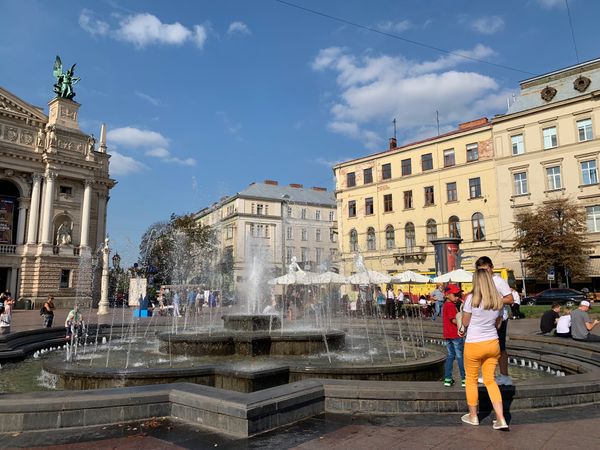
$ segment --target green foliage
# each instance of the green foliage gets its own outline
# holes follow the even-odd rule
[[[554,266],[558,280],[565,280],[565,271],[566,267],[572,277],[579,277],[585,274],[586,263],[585,250],[589,245],[586,239],[586,219],[585,210],[568,198],[549,201],[541,205],[534,210],[525,211],[518,214],[514,223],[517,235],[513,250],[522,250],[527,257],[525,262],[528,272],[538,278],[545,278],[549,267]]]
[[[150,226],[142,237],[140,248],[141,265],[147,270],[156,269],[155,282],[163,284],[185,284],[195,280],[205,281],[209,271],[211,262],[217,253],[217,242],[214,231],[210,226],[204,226],[195,220],[192,214],[178,216],[173,214],[168,222],[158,222]]]

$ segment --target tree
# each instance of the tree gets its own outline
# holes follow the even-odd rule
[[[194,219],[192,214],[178,216],[173,214],[168,222],[158,222],[150,226],[142,237],[140,248],[140,261],[146,272],[156,273],[155,280],[164,284],[186,284],[193,281],[202,282],[208,280],[209,270],[217,252],[217,240],[213,229],[209,226],[204,226]]]
[[[585,275],[586,264],[585,249],[589,247],[586,237],[586,215],[584,210],[569,198],[552,200],[532,210],[525,211],[517,214],[515,224],[517,236],[512,250],[522,250],[527,256],[525,264],[529,272],[539,278],[545,278],[550,267],[554,267],[558,280],[567,280],[567,275],[577,277]]]

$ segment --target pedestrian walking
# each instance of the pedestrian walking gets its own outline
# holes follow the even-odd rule
[[[47,301],[43,305],[41,310],[41,314],[43,317],[44,322],[43,325],[44,327],[48,328],[52,327],[54,316],[54,312],[55,306],[53,301],[54,297],[51,295],[49,295]]]

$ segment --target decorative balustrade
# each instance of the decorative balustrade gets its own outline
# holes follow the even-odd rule
[[[7,244],[0,244],[0,254],[15,254],[16,252],[17,245]]]

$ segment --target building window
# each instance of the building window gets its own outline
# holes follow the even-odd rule
[[[391,163],[387,163],[382,165],[382,178],[383,180],[390,179],[392,178]]]
[[[592,123],[591,119],[585,119],[576,122],[577,126],[578,134],[580,142],[584,141],[593,140]]]
[[[391,212],[393,211],[392,194],[385,194],[383,198],[384,208],[384,212]]]
[[[544,149],[548,149],[552,148],[557,147],[557,128],[555,127],[551,127],[543,129],[543,137]]]
[[[478,150],[478,146],[477,142],[472,144],[468,144],[466,147],[467,158],[467,162],[477,161],[479,158]]]
[[[290,264],[293,256],[293,247],[286,247],[286,264]]]
[[[393,226],[392,225],[388,225],[385,230],[386,245],[386,249],[393,249],[395,246],[395,231]]]
[[[473,241],[481,241],[485,240],[485,227],[483,215],[478,212],[472,215],[472,223]]]
[[[586,207],[587,219],[587,228],[588,232],[600,232],[600,205],[595,205],[597,206]]]
[[[415,230],[414,224],[410,222],[408,222],[405,226],[405,244],[407,252],[412,252],[416,245]]]
[[[292,216],[292,207],[288,206],[287,209],[287,217],[291,218]]]
[[[231,225],[226,227],[226,239],[232,239],[233,237],[233,226]]]
[[[354,252],[358,251],[358,234],[356,230],[352,229],[350,232],[350,251]]]
[[[519,195],[528,194],[527,173],[525,172],[519,172],[513,174],[514,184],[514,194]]]
[[[594,184],[598,183],[597,169],[596,160],[590,160],[588,161],[582,161],[581,163],[582,181],[584,185]]]
[[[482,196],[480,179],[478,176],[477,178],[473,178],[469,179],[469,187],[470,197],[471,199],[480,197]]]
[[[524,153],[524,145],[523,136],[524,135],[521,134],[512,136],[511,137],[512,155],[519,155]]]
[[[333,229],[330,229],[330,234],[329,232],[330,238],[330,242],[334,243],[337,242],[337,230]]]
[[[321,211],[319,210],[318,209],[315,213],[315,220],[320,221],[321,219]]]
[[[426,228],[427,240],[430,244],[432,239],[436,239],[437,237],[437,224],[435,220],[433,219],[429,219],[426,223]]]
[[[455,153],[454,149],[446,149],[448,150],[444,150],[443,157],[444,155],[444,167],[450,167],[455,165]]]
[[[349,201],[348,205],[348,209],[349,217],[356,217],[356,201],[352,200],[353,201]]]
[[[301,239],[302,241],[306,241],[308,237],[307,229],[306,228],[302,228],[301,231]]]
[[[433,168],[433,160],[432,155],[433,154],[429,153],[421,156],[422,170],[423,171],[432,170]]]
[[[309,251],[309,249],[305,247],[301,247],[301,260],[304,264],[305,263],[309,261],[309,255],[308,257]]]
[[[333,222],[335,217],[334,215],[334,211],[330,211],[329,214],[329,221],[332,222]]]
[[[454,238],[461,238],[460,227],[460,221],[458,217],[456,216],[451,216],[449,219],[448,223],[449,227],[449,237]]]
[[[413,207],[413,199],[412,190],[408,191],[404,191],[404,209],[412,209]]]
[[[447,201],[449,202],[453,202],[457,201],[457,186],[456,182],[449,182],[451,183],[447,183]]]
[[[373,198],[371,197],[365,199],[365,213],[366,215],[370,215],[374,214],[374,209]]]
[[[375,232],[374,228],[370,227],[369,227],[367,231],[367,250],[372,251],[376,250],[376,241]]]
[[[316,253],[315,264],[318,265],[322,264],[321,263],[322,257],[322,250],[321,248],[317,248],[315,249]]]
[[[290,226],[288,226],[286,230],[286,236],[288,240],[294,239],[293,238],[293,228]]]
[[[70,196],[72,195],[72,187],[70,186],[66,186],[62,185],[60,186],[59,187],[59,193],[63,195]]]
[[[363,170],[363,180],[364,184],[369,184],[373,182],[372,168],[368,168]]]
[[[321,229],[316,229],[316,240],[317,242],[321,242]]]
[[[356,185],[355,172],[351,172],[347,173],[347,178],[346,183],[347,187],[353,187]]]
[[[406,176],[411,175],[412,171],[411,164],[411,159],[405,159],[401,161],[401,172],[402,176]]]
[[[259,215],[263,215],[264,208],[263,204],[257,204],[256,207],[256,214]]]
[[[424,188],[425,200],[425,206],[434,205],[434,187],[432,186],[428,186]]]
[[[67,269],[63,269],[61,270],[60,283],[60,288],[67,288],[71,287],[71,270]]]
[[[560,166],[554,166],[546,168],[547,182],[547,186],[548,190],[556,190],[562,188],[561,177],[561,171]]]
[[[301,211],[301,219],[306,219],[307,215],[307,210],[306,208],[302,208]]]

